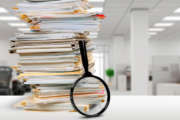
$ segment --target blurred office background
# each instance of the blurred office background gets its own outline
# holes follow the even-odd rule
[[[94,40],[96,46],[96,50],[94,54],[96,63],[95,67],[96,71],[96,74],[105,79],[109,83],[110,78],[106,74],[107,69],[110,69],[114,71],[114,76],[111,78],[112,82],[110,85],[113,94],[124,95],[180,95],[180,36],[179,32],[180,28],[180,0],[89,0],[94,5],[96,9],[100,11],[104,10],[106,18],[102,24],[98,39]],[[20,83],[17,83],[17,74],[13,68],[16,64],[18,60],[18,56],[14,54],[9,54],[8,50],[9,48],[9,39],[18,31],[28,29],[27,26],[18,19],[8,19],[7,16],[15,17],[12,8],[17,2],[23,0],[0,0],[0,81],[4,81],[8,82],[11,92],[4,90],[9,94],[14,94],[12,91],[12,83],[17,84],[24,89],[27,87]],[[16,94],[22,94],[26,91],[19,90]],[[2,82],[0,82],[0,89],[3,88]],[[28,91],[31,91],[27,88]]]

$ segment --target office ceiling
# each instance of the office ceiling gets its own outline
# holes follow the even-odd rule
[[[101,32],[100,37],[106,39],[104,38],[109,38],[107,39],[111,40],[111,37],[115,35],[122,35],[126,36],[127,39],[129,39],[130,27],[130,10],[133,8],[148,8],[149,10],[149,26],[152,27],[153,27],[155,23],[162,22],[162,19],[166,16],[173,15],[174,10],[180,7],[180,0],[107,0],[104,6],[105,10],[106,11],[104,11],[107,17],[107,18],[104,22],[100,34]],[[152,36],[151,35],[151,39],[162,39],[162,40],[169,37],[172,38],[176,37],[180,37],[178,33],[180,29],[180,25],[177,21],[174,26],[170,27],[168,27],[165,31],[161,32],[158,32],[158,35]]]
[[[135,8],[147,8],[150,10],[149,13],[149,26],[152,27],[155,23],[159,22],[163,21],[162,20],[165,16],[174,15],[176,15],[172,12],[179,7],[180,7],[180,0],[106,0],[105,4],[95,3],[94,5],[99,7],[100,6],[104,6],[105,11],[104,9],[105,14],[107,17],[103,23],[102,27],[100,32],[99,39],[102,43],[105,39],[110,41],[114,35],[123,35],[129,38],[130,29],[130,9]],[[150,38],[152,39],[163,39],[167,38],[172,39],[170,38],[180,37],[179,34],[180,26],[179,22],[176,22],[174,26],[170,27],[168,27],[165,31],[157,33],[159,34],[152,37]],[[13,36],[13,34],[17,31],[16,28],[11,28],[13,27],[8,26],[7,22],[4,22],[0,21],[0,39],[5,39],[5,40]],[[14,14],[13,13],[11,9],[14,5],[23,0],[0,0],[0,7],[4,7],[10,10],[10,14]]]

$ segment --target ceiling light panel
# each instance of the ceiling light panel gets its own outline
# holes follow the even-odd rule
[[[149,32],[149,35],[157,35],[157,33],[155,32]]]
[[[19,21],[19,18],[12,16],[0,16],[0,21]]]
[[[179,8],[175,10],[174,13],[180,13],[180,8]]]
[[[29,26],[25,23],[22,23],[18,22],[20,23],[8,23],[9,26],[14,27],[25,27]]]
[[[152,32],[157,32],[164,31],[166,29],[162,28],[150,28],[149,31]]]
[[[8,10],[2,7],[0,7],[0,13],[8,13]]]
[[[174,23],[157,23],[153,26],[158,27],[169,27],[174,25]]]
[[[165,21],[180,21],[180,16],[168,16],[163,19]]]

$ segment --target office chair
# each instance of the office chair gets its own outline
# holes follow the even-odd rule
[[[4,66],[0,66],[0,95],[10,95],[11,91],[10,93],[11,90],[10,89],[10,84],[12,76],[12,69],[10,67]]]

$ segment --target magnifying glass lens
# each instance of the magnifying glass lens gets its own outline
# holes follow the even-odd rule
[[[110,95],[108,93],[107,87],[103,81],[95,77],[84,77],[86,78],[82,78],[78,81],[75,84],[73,88],[72,97],[74,105],[77,111],[84,115],[91,116],[96,116],[101,113],[104,112],[108,105],[109,104],[108,97],[110,97]]]

